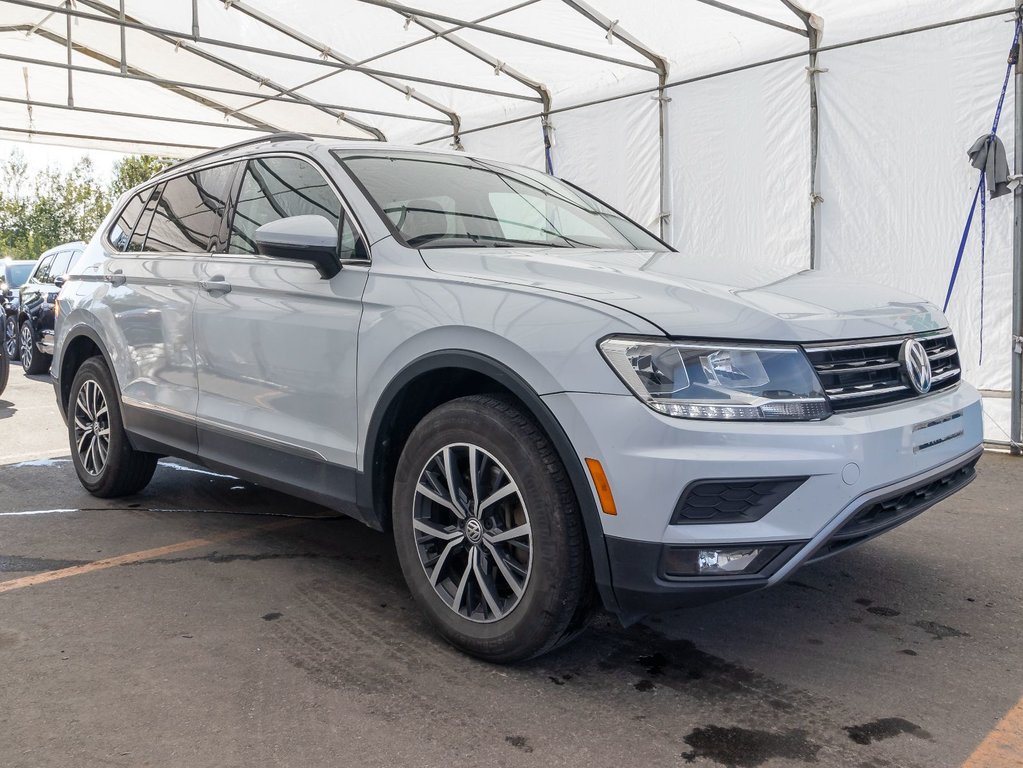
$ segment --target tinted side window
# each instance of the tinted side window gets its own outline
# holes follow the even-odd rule
[[[145,189],[131,198],[109,232],[109,241],[120,251],[125,251],[128,246],[130,237],[148,196],[151,190]]]
[[[319,215],[325,217],[337,228],[341,222],[339,257],[344,258],[364,258],[365,250],[349,220],[343,214],[340,200],[318,169],[308,162],[296,158],[271,157],[254,159],[247,164],[231,227],[228,253],[256,253],[254,233],[259,226],[285,217],[301,215]]]
[[[234,165],[225,165],[199,171],[169,180],[156,206],[145,244],[145,251],[206,252],[212,239],[219,230],[234,172]]]
[[[164,185],[160,185],[154,191],[140,217],[137,225],[132,235],[128,248],[129,251],[137,252],[149,250],[153,250],[153,247],[146,247],[146,241],[154,213],[155,209],[163,194]]]
[[[57,254],[50,266],[48,276],[46,282],[52,283],[55,278],[64,274],[68,271],[73,251],[62,251]]]
[[[47,282],[50,270],[50,267],[54,259],[54,255],[51,255],[44,257],[39,264],[32,278],[32,281],[42,283]]]

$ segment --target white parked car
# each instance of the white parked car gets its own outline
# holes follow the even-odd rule
[[[281,135],[229,147],[173,167],[124,196],[95,236],[59,295],[53,376],[81,483],[98,497],[137,493],[148,483],[159,455],[178,456],[341,509],[376,529],[392,529],[404,575],[416,600],[446,639],[470,653],[498,662],[527,658],[547,651],[582,627],[594,597],[628,622],[650,612],[725,597],[775,584],[806,564],[889,530],[970,482],[981,448],[981,412],[977,391],[960,380],[959,355],[945,319],[934,306],[892,289],[809,271],[765,284],[753,270],[722,280],[579,188],[533,170],[448,152]]]

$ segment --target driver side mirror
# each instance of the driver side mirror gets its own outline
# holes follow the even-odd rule
[[[254,234],[257,250],[262,255],[277,258],[309,262],[315,265],[322,278],[331,279],[342,270],[338,258],[338,231],[328,219],[319,215],[300,215],[280,219],[267,223],[257,228]]]
[[[59,289],[63,287],[66,282],[66,275],[60,275],[55,277],[53,281],[54,286]]]

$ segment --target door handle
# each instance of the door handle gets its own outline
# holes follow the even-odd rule
[[[126,281],[126,279],[123,274],[123,270],[117,269],[108,274],[104,275],[104,280],[116,287],[124,285]]]
[[[223,278],[217,279],[215,278],[211,280],[201,280],[199,283],[200,288],[211,294],[226,294],[231,292],[232,288],[231,284],[227,283]]]

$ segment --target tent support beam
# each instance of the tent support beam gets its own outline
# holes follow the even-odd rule
[[[226,105],[191,92],[182,86],[159,82],[158,79],[141,70],[128,66],[125,62],[125,70],[123,74],[119,71],[100,70],[72,64],[74,70],[124,78],[145,80],[208,108],[224,113],[230,109]],[[119,62],[112,58],[79,44],[76,48],[81,54],[115,68]],[[281,128],[244,115],[239,115],[238,119],[261,131],[278,132]],[[35,35],[59,45],[65,45],[66,41],[62,36],[41,28],[35,28]],[[46,61],[24,60],[19,63],[28,64],[39,63],[45,66],[61,68],[67,66],[58,62]],[[8,27],[0,27],[0,31],[30,31],[34,28],[25,24]],[[17,61],[4,54],[0,54],[0,60],[7,59]]]
[[[291,27],[268,14],[252,7],[241,0],[236,0],[229,7],[286,36],[318,52],[325,58],[329,58],[347,65],[356,65],[356,60],[344,55],[325,43],[320,42]],[[409,85],[381,75],[367,75],[372,79],[388,87],[406,95],[409,99],[414,100],[446,116],[452,126],[453,133],[457,137],[460,129],[461,121],[459,115],[452,109],[427,96],[418,93]],[[292,89],[288,91],[293,95],[296,89]]]
[[[170,149],[201,150],[216,149],[208,145],[202,145],[154,141],[149,139],[139,138],[115,137],[91,134],[78,134],[74,133],[28,129],[18,127],[4,126],[0,125],[0,134],[9,133],[31,137],[36,136],[69,139],[74,139],[82,141],[97,141],[123,143],[129,143],[135,145],[146,145],[162,147]]]
[[[1016,185],[1013,196],[1014,208],[1011,346],[1011,387],[1010,450],[1013,455],[1020,455],[1023,450],[1023,426],[1020,421],[1023,408],[1023,187]],[[1014,130],[1015,134],[1014,155],[1014,174],[1018,177],[1023,171],[1023,39],[1018,46],[1015,79]],[[1023,0],[1015,0],[1017,18],[1023,13]]]
[[[278,101],[299,106],[311,106],[306,102],[282,95],[268,95],[255,92],[184,81],[171,80],[141,73],[130,66],[128,74],[124,75],[117,71],[77,65],[73,65],[73,69],[78,72],[150,83],[173,90],[207,106],[211,106],[224,114],[228,114],[249,122],[254,120],[234,109],[215,103],[195,94],[186,92],[180,89],[188,89]],[[373,114],[407,120],[446,125],[446,120],[373,110],[329,103],[322,104],[315,102],[326,108],[351,112]],[[0,53],[0,59],[25,64],[64,69],[68,66],[64,63]],[[79,45],[75,48],[80,52],[105,58],[102,53],[88,51]],[[267,125],[266,130],[273,132],[279,132],[282,128]],[[62,40],[61,36],[53,36],[58,40]]]
[[[374,69],[357,64],[348,65],[338,62],[281,51],[264,49],[254,46],[223,39],[200,36],[195,42],[206,45],[241,51],[284,60],[295,61],[333,69],[339,72],[354,71],[369,75],[378,75],[498,97],[538,102],[538,97],[481,88],[460,83]],[[135,21],[129,17],[123,22],[118,18],[117,10],[99,3],[93,4],[111,15],[100,15],[63,7],[53,8],[35,0],[0,0],[3,3],[50,12],[49,16],[59,13],[100,23],[119,25],[124,29],[133,29],[152,34],[165,36],[175,43],[179,40],[192,39],[191,34]],[[39,22],[36,27],[44,22]]]
[[[154,30],[146,29],[145,33],[181,48],[222,68],[267,87],[282,94],[285,89],[271,80],[247,69],[243,68],[193,45]],[[344,112],[331,108],[300,95],[295,95],[294,99],[329,115],[383,141],[386,140],[382,132],[370,125],[346,116]],[[116,11],[103,3],[92,0],[77,0],[81,3],[107,16],[109,21],[119,24]],[[136,24],[141,23],[136,19],[127,16],[126,20]],[[69,25],[72,16],[67,15]]]
[[[68,66],[67,75],[67,106],[74,107],[72,57],[73,53],[72,32],[72,24],[70,16],[66,16],[66,58]]]
[[[436,37],[442,39],[494,68],[495,73],[502,73],[537,93],[541,100],[542,108],[541,125],[546,148],[552,146],[551,129],[548,118],[552,103],[551,93],[547,86],[509,66],[492,55],[458,37],[452,33],[444,31],[440,24],[424,18],[413,17],[414,22],[419,26],[434,33]],[[554,172],[548,159],[545,164],[547,173]],[[454,138],[455,145],[460,147],[460,141],[457,132]],[[549,158],[549,152],[544,155]]]
[[[821,71],[818,65],[818,50],[820,35],[813,16],[791,0],[781,0],[782,4],[796,15],[805,25],[809,46],[809,64],[807,68],[808,82],[810,90],[810,172],[811,178],[810,201],[810,242],[809,269],[819,268],[820,238],[820,204],[824,201],[820,194],[818,165],[819,151],[819,118],[818,95],[818,77]]]
[[[806,37],[809,36],[807,31],[761,15],[750,12],[716,0],[697,0],[697,1],[709,6],[761,23]]]
[[[436,39],[442,39],[461,28],[456,26],[447,30],[419,39],[355,62],[352,68],[362,68],[369,63],[396,53]],[[336,69],[313,78],[288,89],[285,93],[292,93],[335,76],[340,73],[346,71],[345,69]],[[541,0],[523,0],[517,4],[506,9],[499,10],[474,20],[474,23],[479,23],[511,12],[536,3]],[[263,103],[261,99],[245,106],[244,110]]]
[[[580,49],[546,40],[539,39],[460,19],[395,3],[390,0],[357,0],[363,3],[393,9],[406,16],[421,17],[470,29],[575,55],[604,61],[622,66],[654,72],[654,67]]]
[[[150,115],[98,108],[71,106],[58,102],[44,102],[26,98],[0,96],[0,103],[8,103],[21,105],[30,110],[34,108],[63,110],[133,119],[148,120],[159,122],[189,125],[234,131],[242,131],[260,133],[280,133],[281,129],[268,126],[264,127],[247,124],[236,124],[232,125],[219,122],[161,115]],[[312,133],[317,137],[351,141],[353,137],[332,134]]]
[[[126,19],[125,12],[125,0],[119,0],[119,16],[120,60],[120,71],[123,75],[127,73],[126,44],[126,34],[125,23]]]
[[[668,59],[657,54],[610,19],[582,0],[562,0],[565,4],[604,30],[610,39],[618,39],[652,63],[658,76],[658,86],[655,98],[658,103],[659,165],[659,201],[658,222],[659,234],[662,240],[667,239],[668,221],[671,214],[670,195],[670,182],[667,165],[668,161],[667,143],[668,115],[667,105],[670,99],[665,92],[669,69]]]

